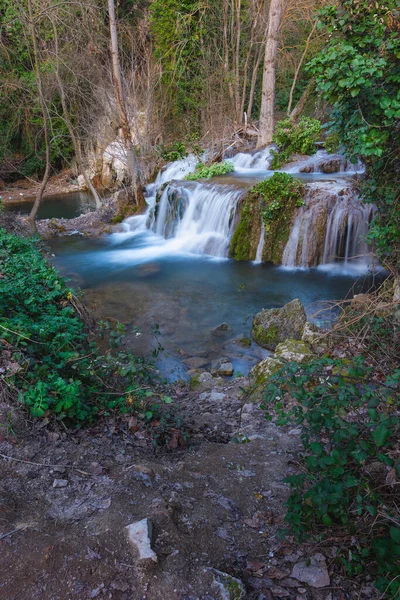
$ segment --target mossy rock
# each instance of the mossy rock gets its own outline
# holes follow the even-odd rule
[[[300,340],[307,320],[304,308],[300,300],[296,299],[281,308],[263,310],[253,318],[252,329],[251,334],[256,343],[269,350],[275,350],[278,344],[290,338],[296,340]]]
[[[239,222],[234,233],[230,244],[229,257],[238,261],[251,261],[255,260],[261,233],[261,221],[260,198],[259,194],[253,194],[250,192],[245,198],[241,209]]]
[[[310,362],[315,358],[315,354],[313,353],[308,345],[302,341],[292,339],[288,339],[278,345],[275,351],[275,354],[277,358],[286,362],[295,362],[300,364],[304,364]]]
[[[281,369],[285,365],[282,361],[274,356],[270,356],[263,360],[259,363],[251,370],[250,374],[256,385],[261,385],[268,381],[271,377],[273,375]]]

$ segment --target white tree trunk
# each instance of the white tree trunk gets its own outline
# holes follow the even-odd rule
[[[123,136],[125,150],[128,170],[131,178],[132,186],[136,204],[139,205],[143,203],[143,196],[139,185],[135,152],[133,144],[126,107],[125,99],[123,90],[120,64],[117,32],[115,10],[114,0],[108,0],[108,8],[110,28],[112,67],[112,77],[119,110],[120,124]]]
[[[275,91],[275,74],[279,32],[282,10],[282,0],[271,0],[269,15],[268,32],[265,53],[261,106],[260,122],[259,127],[258,147],[264,146],[272,142],[272,138],[274,129],[274,113]]]

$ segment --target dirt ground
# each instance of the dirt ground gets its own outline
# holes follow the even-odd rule
[[[6,184],[2,183],[0,186],[0,196],[3,202],[7,204],[19,203],[25,201],[33,201],[41,183],[33,180],[24,178],[11,184]],[[44,197],[52,196],[76,192],[80,190],[76,177],[72,174],[71,170],[67,169],[58,174],[51,177],[47,185],[44,193]]]
[[[297,470],[296,459],[300,448],[299,429],[280,428],[264,419],[261,409],[242,393],[245,380],[212,379],[193,392],[182,384],[173,389],[175,418],[183,421],[187,437],[184,445],[170,444],[170,448],[156,450],[147,433],[128,422],[105,421],[90,430],[71,432],[54,431],[42,422],[28,422],[21,413],[6,405],[0,406],[0,597],[4,600],[84,600],[92,598],[120,600],[269,600],[276,598],[299,600],[350,600],[381,597],[368,581],[346,580],[333,564],[334,548],[295,544],[292,539],[281,540],[276,531],[282,526],[289,489],[282,479]],[[152,545],[159,562],[140,561],[126,534],[125,527],[147,517],[153,525]],[[321,562],[322,589],[296,578],[299,564],[309,565],[316,555]],[[241,579],[245,591],[227,591],[210,568]]]

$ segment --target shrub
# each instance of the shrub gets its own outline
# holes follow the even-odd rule
[[[188,154],[185,144],[182,142],[177,142],[169,146],[162,146],[158,148],[159,154],[165,161],[172,162],[185,158]]]
[[[316,151],[315,142],[319,139],[321,132],[321,124],[319,120],[306,117],[302,117],[296,125],[290,119],[286,119],[277,123],[274,134],[273,141],[278,145],[278,152],[273,152],[273,158],[271,165],[271,169],[279,169],[284,163],[289,162],[293,154],[297,153],[304,154],[314,154]]]
[[[96,416],[116,409],[123,413],[136,410],[148,395],[154,395],[147,389],[152,377],[152,369],[145,361],[119,349],[118,344],[116,350],[100,353],[81,315],[82,309],[74,293],[51,265],[44,259],[36,239],[24,239],[0,229],[0,343],[1,355],[6,358],[6,367],[0,374],[0,391],[12,389],[34,417],[52,416],[74,425],[90,421]],[[117,331],[108,331],[113,342],[123,334],[123,328],[118,326]]]
[[[218,163],[214,163],[208,166],[204,165],[203,163],[199,163],[196,168],[194,172],[189,174],[185,177],[185,181],[186,180],[209,179],[215,176],[224,175],[233,172],[235,168],[233,163],[229,161]]]
[[[279,423],[284,424],[293,419],[302,427],[301,438],[304,450],[304,473],[288,477],[292,490],[288,503],[286,521],[297,538],[303,539],[311,529],[322,538],[327,528],[334,530],[328,534],[342,539],[337,558],[350,577],[375,567],[376,584],[392,598],[399,592],[400,544],[399,499],[400,457],[398,446],[400,427],[399,407],[400,369],[383,376],[375,376],[375,370],[366,365],[363,356],[350,359],[319,359],[304,367],[291,363],[273,376],[266,392],[267,417],[270,418],[269,407],[276,406],[279,412]],[[284,407],[284,396],[292,401],[292,408]]]

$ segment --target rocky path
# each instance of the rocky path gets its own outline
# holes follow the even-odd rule
[[[37,423],[28,430],[19,423],[18,416],[10,417],[10,407],[3,407],[1,421],[10,423],[1,436],[0,533],[0,595],[3,600],[84,600],[92,598],[123,600],[269,600],[276,598],[299,600],[337,600],[378,597],[369,585],[341,581],[334,574],[328,552],[315,546],[296,546],[291,538],[281,541],[276,530],[283,525],[284,503],[288,496],[288,486],[281,480],[296,469],[296,457],[299,450],[299,431],[295,429],[285,431],[264,419],[262,411],[242,393],[246,380],[205,379],[195,390],[177,388],[174,407],[190,435],[184,447],[156,454],[143,433],[109,422],[101,429],[70,434],[51,432]],[[126,527],[133,524],[130,541]]]

